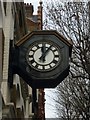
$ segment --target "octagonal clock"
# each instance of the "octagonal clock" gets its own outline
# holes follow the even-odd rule
[[[32,87],[39,88],[46,88],[55,87],[68,75],[69,71],[69,58],[71,53],[72,45],[70,42],[65,39],[65,38],[55,31],[33,31],[25,36],[17,43],[16,44],[16,48],[17,50],[16,54],[18,54],[18,58],[16,61],[15,69],[18,74]]]
[[[60,49],[58,45],[57,45],[53,42],[49,40],[44,40],[36,42],[35,42],[29,46],[26,56],[27,63],[34,69],[37,71],[44,72],[50,71],[54,69],[60,64],[62,57],[61,58],[61,53],[59,49]]]

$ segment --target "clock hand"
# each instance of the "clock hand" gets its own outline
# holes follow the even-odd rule
[[[44,43],[41,49],[42,54],[44,54],[46,51],[45,43]],[[45,55],[42,59],[43,63],[45,60]]]
[[[46,49],[45,45],[44,43],[41,49],[42,53],[45,53]]]
[[[49,51],[51,49],[52,45],[46,50],[44,51],[46,52],[43,52],[41,57],[38,59],[42,60],[44,59],[46,55]],[[43,62],[44,62],[45,61],[43,61]]]

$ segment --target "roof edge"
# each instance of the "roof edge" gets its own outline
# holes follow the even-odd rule
[[[41,34],[46,35],[54,35],[60,39],[66,44],[70,47],[71,46],[73,46],[73,43],[69,40],[68,40],[62,35],[55,30],[36,30],[38,31],[33,31],[27,34],[20,39],[20,40],[14,45],[19,46],[23,43],[28,39],[34,35],[43,35]]]

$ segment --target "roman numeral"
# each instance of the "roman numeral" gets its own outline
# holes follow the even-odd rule
[[[35,62],[34,59],[30,61],[32,65],[34,62]]]
[[[44,68],[45,70],[50,69],[50,65],[46,65],[48,66],[44,66]]]
[[[53,63],[57,64],[57,62],[54,58]]]
[[[50,65],[51,68],[55,66],[55,63],[53,61]]]
[[[29,55],[29,58],[33,58],[33,55]]]

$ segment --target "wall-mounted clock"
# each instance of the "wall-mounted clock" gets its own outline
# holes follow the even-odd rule
[[[20,40],[16,44],[16,48],[17,60],[15,64],[15,69],[16,73],[20,75],[26,82],[28,84],[32,87],[39,88],[45,88],[56,87],[69,73],[69,58],[71,54],[72,44],[66,39],[61,35],[55,31],[33,31],[25,36]]]

